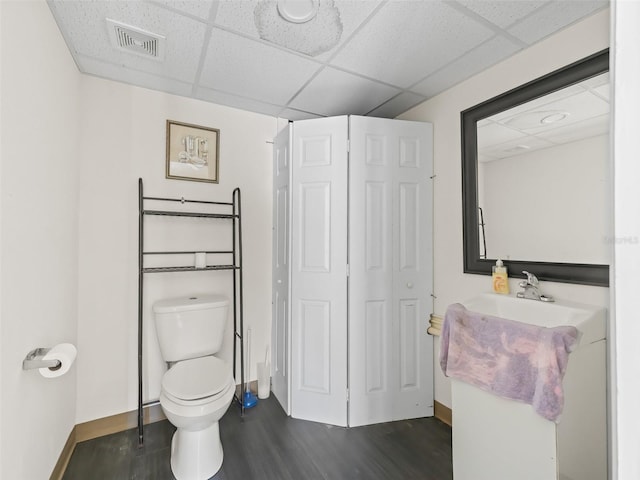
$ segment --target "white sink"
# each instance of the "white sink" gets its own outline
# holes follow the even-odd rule
[[[606,308],[570,302],[556,301],[552,303],[518,298],[514,296],[488,293],[479,295],[462,303],[468,310],[489,315],[508,319],[543,327],[552,327],[564,325],[575,326],[582,334],[580,339],[579,346],[587,345],[606,337]]]
[[[561,301],[550,303],[496,294],[482,294],[462,303],[468,310],[544,327],[573,325],[582,333],[578,348],[571,352],[567,369],[563,380],[564,408],[559,423],[552,422],[535,413],[531,405],[496,396],[461,380],[452,378],[453,448],[453,470],[455,480],[560,480],[564,479],[601,480],[607,477],[606,352],[605,327],[607,314],[605,308]]]

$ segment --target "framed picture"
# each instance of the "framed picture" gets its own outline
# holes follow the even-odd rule
[[[219,183],[219,143],[220,131],[217,129],[167,120],[166,129],[166,178],[184,180]]]

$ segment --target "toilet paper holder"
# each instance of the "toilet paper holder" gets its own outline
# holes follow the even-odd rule
[[[45,360],[43,357],[52,349],[49,348],[36,348],[28,353],[23,362],[22,366],[23,370],[27,370],[43,368],[48,368],[52,370],[58,370],[62,365],[60,361],[56,359],[49,359]]]

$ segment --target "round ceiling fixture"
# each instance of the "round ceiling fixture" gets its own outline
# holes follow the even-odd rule
[[[520,144],[513,147],[504,150],[505,153],[522,153],[522,152],[530,149],[531,147],[527,145],[524,144]]]
[[[343,31],[343,27],[338,8],[334,5],[334,0],[304,0],[262,0],[257,2],[254,11],[254,21],[261,39],[297,52],[311,56],[315,56],[328,51],[335,47],[339,42]]]
[[[567,112],[556,110],[548,110],[546,111],[541,111],[525,112],[518,114],[504,122],[504,124],[510,127],[523,130],[538,128],[555,123],[560,122],[568,117],[570,114]]]
[[[292,23],[305,23],[313,19],[317,15],[319,6],[319,0],[277,0],[277,6],[278,12],[282,18]]]
[[[541,119],[540,122],[542,124],[550,124],[558,122],[563,120],[569,116],[569,114],[565,112],[557,112],[546,116]]]

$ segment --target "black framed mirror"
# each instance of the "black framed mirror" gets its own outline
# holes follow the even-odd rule
[[[603,177],[608,170],[609,89],[608,85],[609,51],[604,50],[461,112],[464,273],[489,274],[498,257],[508,266],[511,277],[520,277],[523,270],[532,271],[540,280],[600,286],[609,286],[609,248],[607,238],[610,205],[607,199],[610,194],[608,183]],[[561,166],[559,159],[585,160],[595,152],[605,157],[599,166],[593,167],[595,181],[588,180],[582,166]],[[512,210],[487,211],[481,203],[488,202],[489,192],[504,193],[501,200],[493,200],[492,205],[508,204]],[[508,165],[511,172],[523,171],[528,184],[504,173],[493,173],[499,164]],[[583,149],[578,154],[565,145],[557,146],[563,138]],[[539,211],[550,223],[534,224],[533,219]],[[546,241],[552,246],[553,254],[536,248]],[[598,221],[583,234],[575,227]],[[551,196],[555,183],[562,197],[555,199]],[[531,242],[528,248],[519,250],[514,246]],[[573,188],[586,192],[583,199],[575,192]],[[553,157],[557,158],[550,168],[545,162]],[[484,184],[489,177],[501,183]],[[558,174],[561,170],[568,176],[565,180]],[[511,238],[513,231],[524,235]],[[585,250],[590,241],[596,247]],[[479,174],[484,187],[479,189]],[[595,250],[602,251],[601,255],[591,254]],[[583,139],[576,140],[578,133]]]

